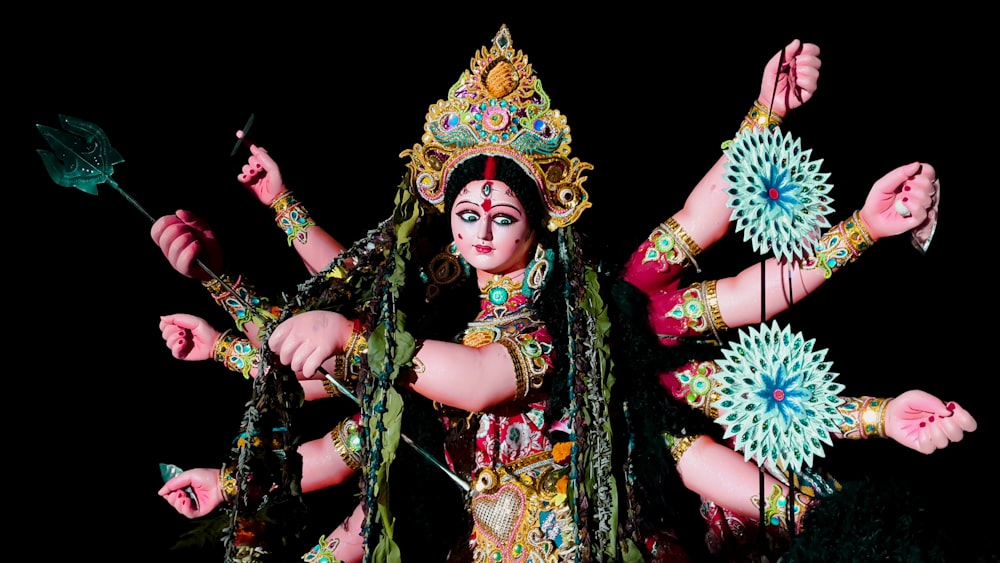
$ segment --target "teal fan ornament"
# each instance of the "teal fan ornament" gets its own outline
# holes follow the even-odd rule
[[[743,233],[744,242],[750,240],[755,251],[764,254],[772,252],[778,260],[802,260],[809,256],[823,229],[831,226],[826,216],[835,210],[829,204],[834,200],[827,195],[833,186],[826,182],[830,174],[819,171],[823,160],[810,160],[812,150],[803,150],[799,139],[784,134],[777,127],[769,131],[744,130],[723,150],[728,159],[725,177],[730,184],[727,206],[733,209],[730,218],[735,224],[735,231]]]
[[[717,361],[721,369],[719,395],[711,404],[723,413],[716,421],[726,428],[724,438],[734,438],[736,450],[744,452],[745,460],[754,459],[757,464],[776,474],[791,470],[799,472],[803,465],[812,466],[814,456],[824,456],[823,444],[832,445],[831,433],[839,432],[841,416],[837,410],[844,400],[838,396],[845,386],[835,382],[836,374],[830,371],[832,363],[825,360],[827,349],[815,350],[815,340],[807,340],[799,333],[793,334],[788,327],[780,328],[775,321],[770,327],[762,324],[759,330],[752,327],[739,331],[739,341],[722,350],[724,358]]]

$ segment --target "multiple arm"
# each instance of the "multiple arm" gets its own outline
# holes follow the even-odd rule
[[[297,450],[303,461],[301,484],[302,492],[311,492],[342,483],[357,471],[360,461],[360,446],[357,442],[357,415],[341,422],[328,435],[302,443]],[[186,470],[165,482],[157,493],[181,514],[189,518],[196,518],[210,513],[223,504],[232,500],[229,488],[233,482],[232,467],[227,465],[221,469],[197,468]],[[192,502],[186,490],[190,486],[198,502]]]
[[[757,520],[760,516],[760,480],[762,476],[759,467],[744,459],[743,455],[707,436],[692,436],[674,441],[672,449],[680,475],[686,487],[706,500],[742,517]],[[968,412],[954,402],[945,404],[931,394],[918,390],[912,390],[890,399],[879,399],[885,403],[881,424],[885,430],[880,435],[892,438],[903,445],[926,454],[961,440],[965,432],[976,430],[976,422]],[[786,504],[792,491],[784,482],[765,472],[763,476],[766,496],[764,500],[767,527],[776,526],[784,534],[788,529],[787,512],[777,507]],[[794,501],[797,507],[794,517],[797,532],[815,498],[800,490],[796,490]],[[866,397],[856,402],[865,403]]]
[[[324,229],[314,223],[305,208],[284,185],[278,166],[265,149],[252,144],[250,146],[251,155],[238,177],[238,181],[252,192],[262,204],[267,205],[275,211],[277,224],[286,235],[290,246],[294,247],[311,275],[321,271],[344,250],[344,246],[335,239]]]
[[[515,398],[517,390],[514,361],[506,346],[496,343],[475,347],[450,342],[423,340],[415,357],[415,374],[405,385],[431,400],[472,412],[478,412]],[[339,313],[324,311],[308,311],[294,316],[278,325],[271,334],[268,344],[283,364],[307,378],[315,376],[320,367],[333,374],[343,373],[336,364],[346,361],[343,356],[354,356],[349,344],[355,334],[356,324]]]
[[[735,276],[717,280],[701,292],[712,329],[739,327],[768,320],[786,309],[796,300],[816,290],[836,270],[855,259],[879,239],[911,231],[926,222],[934,204],[938,184],[934,168],[927,163],[913,162],[892,170],[874,183],[862,208],[824,234],[817,243],[814,256],[800,263],[791,263],[771,258],[753,265]],[[625,279],[650,296],[675,289],[679,272],[699,254],[729,233],[731,210],[728,206],[727,158],[723,154],[690,193],[682,208],[651,234],[649,240],[638,249],[624,273]],[[820,64],[818,47],[795,40],[772,58],[766,66],[758,97],[740,128],[776,126],[786,114],[812,98],[818,79]],[[662,256],[653,265],[648,257],[656,248],[676,248],[675,254]],[[658,333],[669,333],[664,327],[653,326]],[[763,292],[761,286],[761,268],[765,276]],[[762,319],[762,298],[765,308]]]

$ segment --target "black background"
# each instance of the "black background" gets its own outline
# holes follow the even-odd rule
[[[963,404],[979,419],[979,431],[928,457],[889,441],[837,442],[821,461],[842,477],[902,478],[929,497],[943,524],[972,543],[993,544],[990,510],[997,505],[992,444],[995,402],[994,326],[995,160],[975,155],[996,136],[996,97],[989,92],[996,59],[977,29],[985,14],[957,10],[878,17],[842,11],[780,17],[765,10],[694,9],[685,15],[620,7],[591,12],[537,7],[516,17],[512,6],[472,6],[404,11],[375,6],[355,7],[352,15],[274,7],[257,13],[248,8],[210,18],[197,11],[45,11],[10,19],[5,44],[9,173],[7,207],[8,389],[7,511],[14,520],[12,542],[37,553],[168,560],[168,548],[190,524],[158,498],[159,461],[187,467],[221,465],[239,425],[250,384],[212,362],[186,363],[171,358],[158,333],[158,316],[178,312],[199,314],[223,328],[226,319],[197,283],[173,272],[149,237],[150,222],[106,184],[98,197],[52,183],[35,151],[48,148],[35,124],[57,127],[60,113],[100,125],[124,158],[113,178],[155,217],[186,207],[206,217],[222,240],[231,271],[246,273],[265,295],[292,290],[307,274],[264,209],[235,180],[247,150],[230,157],[235,132],[253,112],[252,140],[270,149],[290,186],[320,222],[346,243],[389,214],[395,188],[406,168],[398,153],[419,141],[427,107],[444,96],[474,55],[505,22],[573,130],[573,155],[595,165],[586,184],[594,205],[579,222],[596,249],[624,253],[675,210],[719,155],[719,142],[731,135],[757,94],[764,63],[794,37],[821,45],[823,65],[817,95],[785,123],[831,174],[834,222],[861,206],[872,183],[894,167],[920,159],[935,166],[942,183],[941,222],[929,252],[921,256],[903,237],[882,241],[779,320],[824,347],[849,395],[891,395],[917,387]],[[733,234],[699,259],[707,278],[734,275],[760,258]],[[317,434],[330,428],[329,415],[310,404]],[[184,552],[170,560],[220,559],[214,552]],[[333,524],[318,494],[310,509]]]

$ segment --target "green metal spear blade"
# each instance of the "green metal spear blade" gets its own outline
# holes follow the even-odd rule
[[[37,150],[49,175],[59,186],[75,187],[89,194],[98,195],[98,185],[105,183],[113,184],[112,177],[114,165],[124,161],[121,155],[111,145],[108,138],[102,129],[93,123],[76,118],[60,115],[59,119],[62,130],[39,124],[36,126],[53,151]]]

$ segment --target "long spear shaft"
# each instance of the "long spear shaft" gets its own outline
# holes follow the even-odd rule
[[[114,165],[124,160],[111,146],[105,133],[93,123],[67,116],[59,116],[64,131],[37,124],[38,129],[56,152],[38,151],[51,178],[59,185],[74,187],[92,195],[98,195],[97,186],[104,182],[109,185],[153,224],[156,219],[111,177]],[[245,308],[247,312],[261,320],[255,309],[226,281],[196,257],[195,264],[216,281]],[[471,490],[470,485],[405,435],[401,433],[401,437],[422,456],[444,472],[467,493]],[[320,366],[318,371],[344,395],[360,406],[360,400]],[[252,113],[231,153],[236,152],[253,122],[254,117]]]

